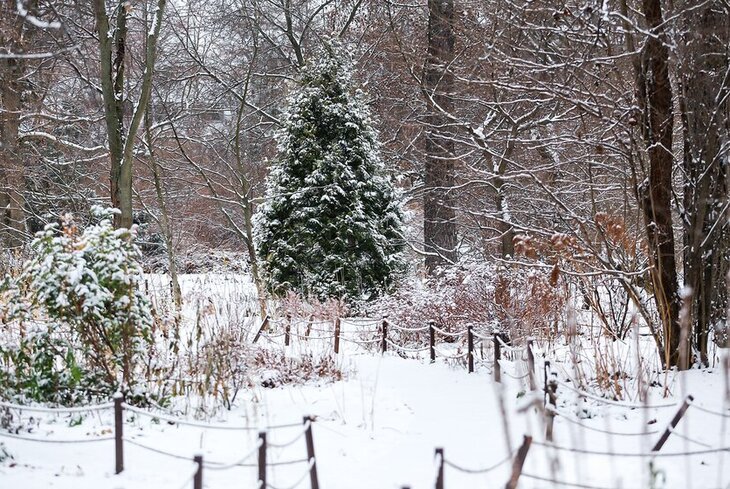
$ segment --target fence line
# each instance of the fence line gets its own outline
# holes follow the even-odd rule
[[[305,459],[301,462],[308,461],[308,467],[294,484],[287,486],[283,487],[275,486],[269,483],[265,486],[271,489],[293,489],[299,486],[307,477],[314,466],[314,462],[315,462],[314,458],[308,460]]]
[[[558,384],[578,394],[583,397],[595,400],[604,404],[633,409],[657,409],[674,407],[678,406],[677,402],[666,403],[662,404],[643,404],[629,403],[620,401],[616,401],[604,398],[579,389],[574,387],[568,383],[557,380]]]
[[[614,457],[666,457],[689,456],[704,455],[730,451],[730,447],[720,447],[693,451],[675,452],[661,452],[657,451],[645,452],[610,452],[561,446],[551,443],[547,443],[536,441],[532,443],[536,445],[561,451],[565,451],[587,455],[592,455]]]
[[[543,482],[547,482],[555,485],[558,487],[573,487],[581,489],[613,489],[606,486],[595,486],[586,484],[570,482],[562,481],[551,478],[536,475],[523,472],[521,475],[527,478]]]
[[[260,431],[261,429],[272,430],[297,427],[302,425],[294,423],[267,426],[263,427],[247,426],[232,426],[208,423],[194,421],[190,421],[175,417],[151,412],[130,405],[123,402],[123,409],[153,419],[157,419],[182,426],[186,426],[209,429],[228,431]]]
[[[659,433],[659,431],[635,432],[617,432],[598,428],[587,425],[577,420],[572,418],[572,416],[558,410],[551,405],[546,405],[545,409],[550,411],[559,416],[563,419],[584,429],[610,435],[621,436],[645,436]]]
[[[444,459],[444,464],[460,472],[470,474],[483,474],[488,473],[494,470],[512,459],[513,454],[510,454],[504,459],[490,466],[483,468],[475,469],[471,468],[467,468],[457,464],[447,459]]]
[[[702,412],[713,415],[726,418],[730,418],[730,412],[724,413],[726,412],[717,411],[703,407],[698,405],[691,401],[690,406],[693,408]]]
[[[0,431],[0,437],[2,437],[40,443],[59,444],[67,444],[90,443],[115,440],[113,435],[91,438],[69,439],[52,439],[32,437],[28,437],[16,434],[4,432]]]
[[[33,412],[38,412],[50,414],[61,414],[87,412],[92,412],[110,409],[114,408],[114,403],[110,402],[96,405],[83,406],[77,407],[56,407],[52,408],[44,407],[22,405],[1,401],[0,402],[0,408],[14,409]]]

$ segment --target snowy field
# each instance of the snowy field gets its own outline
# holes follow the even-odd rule
[[[257,467],[228,466],[251,454],[243,463],[256,465],[258,430],[281,425],[290,426],[267,430],[268,485],[272,488],[310,487],[301,418],[313,415],[312,431],[320,486],[325,489],[434,488],[438,461],[434,456],[435,447],[444,448],[444,488],[504,487],[512,470],[512,460],[525,435],[533,436],[518,487],[657,488],[730,488],[730,452],[717,449],[730,446],[727,373],[718,368],[655,376],[649,399],[614,402],[582,397],[564,384],[574,370],[568,359],[570,349],[553,345],[548,356],[558,374],[557,413],[554,423],[554,446],[546,442],[542,392],[543,346],[535,346],[537,392],[529,393],[524,351],[518,349],[502,362],[502,384],[494,383],[491,352],[477,355],[476,372],[469,374],[461,361],[440,359],[430,365],[427,352],[378,353],[378,344],[366,348],[343,340],[336,362],[346,377],[337,382],[318,381],[272,388],[258,386],[241,391],[232,410],[219,410],[211,419],[196,420],[182,409],[164,416],[149,409],[153,416],[125,411],[125,471],[114,475],[113,410],[109,408],[93,413],[52,414],[23,411],[23,420],[33,418],[34,430],[16,433],[38,441],[0,438],[11,457],[0,464],[0,489],[86,488],[169,489],[193,488],[194,454],[204,455],[204,488],[257,488]],[[253,297],[249,284],[233,277],[214,280],[187,277],[183,283],[186,294],[188,319],[203,307],[189,299],[208,291],[202,302],[224,309],[227,316],[243,318],[250,305],[242,296]],[[259,341],[265,349],[283,350],[290,356],[333,354],[331,338],[305,340],[293,335],[290,347],[284,347],[281,326]],[[689,393],[696,398],[656,457],[648,455]],[[364,338],[357,330],[373,328],[373,322],[342,322],[343,338]],[[439,354],[461,354],[460,347],[453,343],[439,349]],[[166,420],[167,416],[203,424],[191,427]],[[51,443],[67,439],[75,443]],[[302,333],[300,324],[292,333]]]

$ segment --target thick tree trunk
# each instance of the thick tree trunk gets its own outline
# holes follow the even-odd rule
[[[24,167],[18,138],[22,105],[23,80],[25,72],[25,61],[17,58],[0,58],[0,241],[7,247],[15,248],[23,244],[26,231],[24,191],[25,185]],[[15,2],[4,1],[0,6],[0,45],[7,47],[10,52],[22,54],[22,41],[28,42],[30,33],[23,37],[23,20],[16,15]]]
[[[680,48],[681,67],[679,76],[682,88],[681,101],[684,143],[684,169],[685,175],[684,198],[684,284],[691,292],[691,315],[695,344],[702,363],[707,364],[709,332],[714,328],[718,331],[717,339],[722,343],[725,329],[727,292],[724,281],[730,259],[730,226],[723,214],[728,202],[728,146],[730,139],[728,94],[730,83],[727,78],[729,66],[730,14],[727,4],[719,1],[710,1],[701,6],[686,10],[684,29],[686,33]]]
[[[649,171],[648,182],[643,187],[642,201],[651,262],[651,274],[657,307],[663,329],[664,343],[663,360],[666,366],[678,365],[680,354],[679,299],[671,207],[673,158],[672,151],[673,109],[672,92],[668,72],[668,53],[660,0],[643,0],[642,5],[646,23],[651,33],[646,39],[637,73],[638,100],[642,111],[642,127],[649,160]]]
[[[429,105],[429,114],[426,119],[427,126],[425,148],[426,153],[424,179],[424,248],[426,252],[425,264],[429,272],[442,265],[455,262],[457,258],[457,238],[453,195],[450,191],[454,184],[454,145],[449,120],[446,114],[453,112],[453,77],[449,66],[454,56],[454,0],[429,0],[428,53],[424,69],[423,86]]]

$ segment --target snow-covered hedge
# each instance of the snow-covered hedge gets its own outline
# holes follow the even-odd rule
[[[101,393],[110,393],[118,389],[129,389],[133,383],[140,354],[149,338],[152,316],[149,303],[141,292],[142,270],[139,265],[140,252],[134,241],[135,229],[113,229],[112,220],[114,211],[97,207],[91,210],[97,223],[81,231],[75,226],[71,217],[67,215],[62,225],[51,224],[37,234],[32,244],[34,256],[25,263],[18,277],[5,281],[3,288],[4,310],[0,316],[6,324],[21,325],[17,343],[4,348],[5,380],[13,379],[17,389],[31,388],[27,394],[34,398],[45,397],[44,382],[60,382],[65,375],[68,388],[78,388],[92,377],[95,389]]]

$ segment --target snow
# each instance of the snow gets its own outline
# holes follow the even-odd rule
[[[313,429],[319,479],[323,488],[395,488],[407,484],[414,488],[434,487],[433,448],[444,447],[446,459],[466,467],[489,467],[508,455],[499,413],[497,389],[486,369],[470,375],[463,368],[348,350],[340,361],[351,366],[349,379],[332,384],[294,386],[272,389],[255,389],[231,411],[210,422],[249,426],[299,422],[305,414],[317,417]],[[76,445],[52,445],[5,439],[6,448],[13,454],[15,466],[0,465],[1,487],[46,488],[185,488],[194,468],[190,461],[173,459],[125,444],[125,472],[113,476],[114,452],[113,441]],[[256,434],[180,427],[127,416],[126,435],[139,442],[189,458],[201,452],[206,460],[228,463],[236,460],[256,446]],[[594,456],[577,458],[557,452],[559,463],[556,479],[613,487],[643,487],[649,460],[616,459]],[[629,410],[617,406],[599,407],[589,403],[581,422],[596,428],[622,432],[663,431],[675,409]],[[729,475],[721,471],[725,456],[715,455],[684,459],[656,459],[655,470],[665,471],[669,487],[712,487],[730,482]],[[556,444],[631,453],[648,451],[658,436],[611,438],[599,433],[581,431],[557,417],[555,426]],[[112,424],[111,412],[88,417],[79,426],[69,427],[70,418],[46,419],[37,432],[40,436],[59,439],[91,437],[110,432]],[[542,425],[534,413],[522,414],[516,411],[525,401],[516,397],[524,387],[507,378],[504,394],[513,447],[519,446],[524,432],[542,440]],[[730,439],[716,420],[691,410],[677,430],[686,434],[691,426],[704,442],[717,447],[730,445]],[[495,487],[507,481],[510,464],[505,464],[486,476],[468,475],[446,468],[446,487]],[[693,371],[686,376],[697,398],[719,410],[718,399],[723,381],[721,373]],[[226,471],[204,470],[205,487],[255,487],[256,468],[236,468]],[[550,477],[551,452],[535,445],[528,456],[524,472]],[[270,484],[284,488],[296,480],[303,469],[301,465],[270,468]],[[306,457],[304,441],[282,450],[269,449],[270,462],[290,460]],[[271,432],[269,442],[282,443],[295,437],[300,428],[289,428]],[[672,436],[663,451],[672,452],[698,449]],[[560,411],[575,411],[575,400],[565,391],[560,394]],[[524,479],[519,487],[545,487]],[[693,476],[688,486],[685,471]]]
[[[477,361],[477,372],[469,374],[461,361],[439,359],[431,365],[426,354],[381,353],[342,341],[337,361],[346,378],[334,383],[323,381],[273,388],[254,387],[239,394],[233,409],[196,422],[226,427],[245,426],[253,429],[244,432],[178,425],[127,412],[125,416],[125,439],[182,457],[177,460],[125,442],[125,471],[114,475],[114,441],[77,444],[40,443],[0,437],[12,458],[0,463],[0,488],[117,489],[169,489],[192,488],[193,456],[201,453],[207,463],[232,463],[256,449],[258,428],[288,423],[296,426],[268,431],[268,442],[281,445],[299,436],[303,416],[314,416],[313,433],[320,486],[325,489],[432,488],[435,480],[434,449],[441,446],[447,461],[466,468],[490,467],[506,459],[509,453],[503,418],[509,431],[509,444],[514,452],[527,434],[535,437],[524,467],[525,474],[607,488],[651,487],[650,474],[655,472],[656,488],[712,488],[730,485],[730,474],[724,468],[730,454],[710,454],[679,458],[625,458],[575,454],[544,448],[545,418],[532,405],[542,406],[542,392],[529,393],[525,379],[515,380],[527,370],[520,351],[503,360],[503,385],[493,381],[489,351],[484,361]],[[667,408],[634,409],[579,397],[571,390],[559,385],[554,432],[556,446],[629,454],[649,452],[687,394],[693,394],[697,405],[717,411],[723,410],[723,398],[728,381],[726,373],[717,368],[653,376],[668,388],[671,397],[664,399],[662,386],[650,390],[650,404],[675,404]],[[182,276],[187,316],[196,317],[200,301],[229,314],[241,314],[223,307],[227,303],[256,310],[252,287],[246,278],[234,275]],[[671,453],[702,450],[707,447],[730,447],[727,420],[691,406],[660,452]],[[39,423],[32,433],[18,433],[47,440],[92,439],[113,434],[112,410],[95,414],[48,415],[24,412],[24,420],[33,415]],[[484,475],[465,474],[448,465],[445,469],[445,488],[503,487],[510,475],[510,460]],[[204,469],[204,488],[256,488],[256,467],[235,467],[228,470]],[[291,356],[332,354],[332,340],[292,340],[292,346],[283,347],[283,338],[270,339],[264,336],[261,342],[267,349],[284,350]],[[306,472],[306,463],[269,467],[269,483],[276,488],[290,487]],[[273,463],[307,458],[303,438],[284,448],[268,448],[268,460]],[[549,355],[562,383],[572,372],[569,346],[556,345]],[[342,328],[348,338],[358,338],[358,331],[372,329],[374,323],[343,321]],[[174,401],[176,419],[194,411],[194,400],[179,398]],[[146,287],[152,296],[167,284],[164,276],[151,276]],[[543,345],[535,350],[538,387],[542,387]],[[522,477],[519,488],[562,487]],[[441,343],[439,352],[457,354],[460,345]],[[625,433],[647,433],[642,436],[610,436],[594,429]],[[507,415],[501,416],[500,395]],[[310,487],[306,477],[298,487]],[[686,434],[697,442],[681,439]],[[587,362],[591,353],[581,352]],[[624,403],[641,403],[635,398]]]

